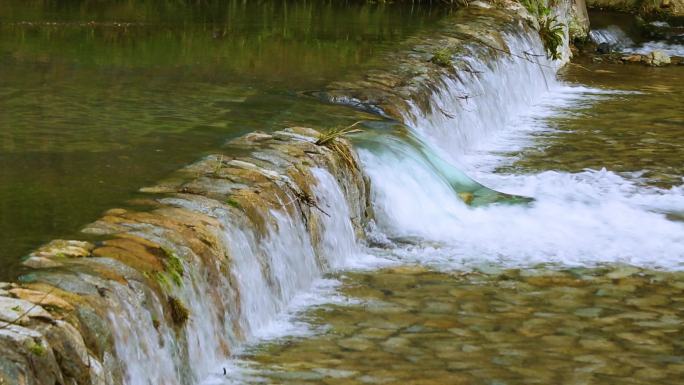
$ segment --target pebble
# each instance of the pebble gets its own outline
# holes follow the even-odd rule
[[[392,274],[402,275],[394,281],[389,273],[381,273],[379,279],[372,278],[373,272],[348,273],[343,282],[349,284],[351,297],[361,300],[333,311],[317,313],[316,326],[334,325],[331,333],[299,340],[279,351],[276,357],[256,354],[250,358],[260,363],[265,377],[287,385],[310,383],[333,385],[369,384],[500,384],[511,385],[536,384],[590,385],[676,383],[684,374],[684,320],[684,287],[677,286],[681,278],[658,271],[657,279],[650,272],[628,266],[616,266],[609,268],[557,271],[549,269],[509,271],[503,270],[498,274],[465,273],[461,275],[409,270],[405,273],[395,270]],[[289,362],[311,361],[311,372],[323,376],[323,380],[307,380],[299,374],[293,375],[299,379],[286,380],[278,374]],[[369,300],[377,300],[370,312],[362,304]],[[366,290],[358,290],[359,281],[369,285]],[[507,278],[505,287],[500,284],[503,275]],[[377,293],[382,293],[382,302],[378,302]],[[336,333],[341,328],[349,334]],[[298,366],[293,373],[304,371]]]

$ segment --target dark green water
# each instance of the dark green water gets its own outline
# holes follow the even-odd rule
[[[373,66],[373,58],[419,29],[429,28],[445,12],[429,8],[336,1],[214,1],[195,3],[138,0],[121,2],[55,1],[11,1],[0,1],[0,265],[0,279],[10,279],[18,273],[20,257],[49,239],[74,236],[81,226],[97,218],[106,209],[124,204],[137,190],[222,145],[226,140],[249,131],[278,129],[295,124],[321,128],[353,122],[357,113],[301,96],[302,91],[314,90],[353,71],[364,71]]]

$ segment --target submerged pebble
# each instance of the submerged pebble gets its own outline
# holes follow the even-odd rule
[[[347,273],[343,279],[343,294],[362,300],[353,305],[334,305],[335,311],[316,312],[315,326],[327,326],[327,332],[312,337],[262,345],[245,357],[257,371],[271,383],[286,384],[471,384],[478,383],[514,385],[519,384],[680,384],[684,369],[684,293],[682,274],[650,271],[627,266],[619,266],[612,269],[577,269],[571,272],[539,269],[517,272],[446,274],[427,271],[417,272],[390,271]],[[296,374],[281,375],[278,369],[296,364],[304,358],[312,368],[310,377],[297,369]],[[361,304],[365,300],[376,300],[378,292],[384,293],[382,305],[375,303],[374,311]],[[357,290],[361,281],[369,285],[365,290]]]

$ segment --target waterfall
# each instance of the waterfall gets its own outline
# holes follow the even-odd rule
[[[356,265],[365,253],[390,254],[396,259],[448,268],[469,268],[486,263],[520,266],[548,262],[573,265],[588,265],[604,262],[624,262],[656,267],[683,268],[680,258],[684,253],[683,225],[668,221],[652,208],[684,205],[680,191],[640,190],[618,175],[607,171],[588,171],[578,175],[550,172],[533,175],[495,175],[479,165],[492,143],[502,142],[506,148],[516,148],[519,139],[539,129],[534,122],[554,112],[550,105],[575,102],[601,92],[567,85],[556,80],[556,63],[530,53],[543,52],[542,43],[534,33],[507,34],[504,41],[513,55],[502,55],[490,62],[469,51],[461,57],[471,70],[456,77],[444,77],[430,98],[427,110],[410,101],[401,123],[390,123],[391,129],[383,131],[381,123],[367,122],[368,130],[355,140],[363,171],[370,179],[372,208],[375,212],[376,235],[389,240],[381,249],[369,249],[356,239],[343,183],[323,168],[311,169],[316,181],[313,191],[318,205],[306,223],[301,216],[291,214],[287,208],[295,198],[280,200],[280,209],[271,209],[263,215],[264,231],[226,206],[169,197],[164,203],[207,215],[220,221],[220,243],[229,261],[228,273],[215,288],[202,282],[203,271],[186,266],[191,270],[177,296],[193,306],[190,313],[203,315],[190,319],[186,334],[189,363],[178,362],[182,343],[173,340],[170,329],[154,332],[151,316],[140,306],[116,312],[125,329],[137,331],[128,338],[116,330],[117,354],[126,364],[127,384],[178,383],[232,383],[219,374],[222,358],[233,352],[225,347],[238,347],[274,334],[273,321],[289,307],[297,294],[309,290],[327,272]],[[157,340],[164,342],[154,352],[145,347]],[[191,369],[188,378],[181,380],[183,369]],[[212,315],[207,309],[223,309]]]
[[[503,130],[511,119],[526,110],[548,90],[558,84],[555,77],[556,65],[542,57],[527,55],[525,53],[539,54],[544,52],[540,39],[529,32],[519,35],[504,37],[510,51],[515,55],[488,62],[483,62],[468,54],[463,57],[472,70],[461,74],[458,78],[448,77],[432,96],[430,111],[422,111],[413,103],[411,110],[404,115],[404,121],[418,136],[439,149],[452,160],[457,162],[459,157],[489,138],[498,131]]]
[[[670,41],[648,41],[637,44],[618,26],[612,25],[605,28],[590,31],[590,37],[596,44],[606,43],[610,45],[613,50],[628,53],[636,53],[645,55],[657,50],[665,53],[671,56],[684,56],[684,45],[679,43],[675,38]],[[650,23],[662,27],[670,27],[666,24],[658,24]],[[678,40],[681,42],[681,35]]]
[[[350,220],[351,214],[338,182],[328,171],[316,167],[310,171],[316,180],[312,189],[319,207],[308,219],[317,223],[303,223],[303,217],[287,210],[296,198],[280,202],[281,210],[272,209],[262,214],[265,228],[261,231],[245,217],[211,199],[166,198],[162,202],[167,205],[203,214],[218,220],[220,225],[217,235],[222,251],[229,261],[227,266],[217,270],[226,272],[226,276],[215,276],[209,281],[209,274],[202,263],[187,263],[194,259],[192,253],[175,244],[164,234],[152,238],[183,257],[185,273],[181,286],[173,289],[173,295],[189,307],[190,319],[184,329],[184,340],[178,340],[171,326],[154,321],[163,318],[161,301],[143,285],[131,287],[118,285],[112,294],[110,317],[116,348],[117,358],[125,368],[125,383],[131,385],[197,383],[208,374],[216,371],[220,362],[242,344],[257,340],[269,332],[270,325],[287,307],[297,294],[307,291],[326,272],[344,267],[361,253]],[[318,238],[317,246],[312,243],[312,238]],[[150,239],[150,233],[140,234]]]
[[[634,43],[620,27],[613,25],[603,28],[590,31],[589,35],[592,41],[597,44],[606,43],[615,49],[619,50],[633,46]]]
[[[394,138],[384,139],[385,146],[361,147],[360,154],[364,168],[371,179],[373,204],[379,229],[394,239],[409,242],[395,250],[397,256],[411,262],[433,264],[451,269],[490,263],[516,267],[542,263],[554,263],[566,265],[594,265],[600,263],[625,263],[658,268],[684,269],[684,225],[668,220],[662,212],[684,209],[684,200],[681,187],[668,190],[638,186],[635,182],[607,170],[589,170],[574,174],[550,171],[528,175],[520,175],[491,172],[511,158],[496,155],[496,151],[517,151],[530,143],[530,135],[540,130],[553,130],[540,121],[557,113],[555,107],[606,97],[611,92],[564,84],[556,79],[554,65],[546,60],[527,60],[522,52],[542,52],[541,44],[536,36],[524,35],[506,36],[508,48],[519,56],[510,55],[487,63],[468,57],[464,58],[475,71],[448,79],[431,95],[430,108],[422,109],[414,104],[404,117],[408,130],[432,152],[447,160],[452,167],[493,189],[534,198],[534,202],[524,205],[493,205],[474,207],[453,191],[444,172],[409,150],[401,152],[389,150],[396,146]]]

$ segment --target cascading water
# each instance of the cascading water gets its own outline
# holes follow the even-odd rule
[[[535,202],[528,206],[497,205],[475,208],[467,206],[444,182],[444,177],[420,160],[390,152],[360,150],[366,172],[371,176],[374,203],[380,228],[393,237],[423,240],[428,249],[412,245],[396,251],[397,255],[415,262],[432,263],[454,267],[484,263],[520,266],[549,262],[569,265],[619,262],[651,267],[683,269],[681,258],[684,253],[684,225],[667,219],[662,212],[682,210],[684,203],[680,189],[640,188],[623,177],[605,170],[572,174],[550,171],[535,175],[511,175],[492,173],[495,168],[511,158],[497,157],[491,150],[514,151],[524,145],[525,138],[540,128],[537,120],[554,113],[553,104],[573,103],[599,96],[602,91],[570,86],[556,81],[552,63],[527,60],[523,52],[541,52],[541,45],[534,37],[508,37],[510,51],[520,54],[486,64],[468,60],[478,73],[457,80],[449,79],[433,96],[431,110],[424,112],[416,106],[405,119],[413,134],[454,165],[495,189],[534,198]]]
[[[589,36],[596,44],[606,43],[618,50],[621,49],[633,46],[634,44],[633,40],[629,38],[625,32],[617,26],[612,25],[605,28],[590,31]]]
[[[519,23],[519,32],[503,34],[507,49],[493,57],[488,47],[471,46],[455,58],[468,69],[442,78],[427,103],[409,102],[400,122],[365,122],[366,132],[358,136],[357,148],[363,173],[369,177],[374,220],[367,224],[369,246],[355,239],[366,216],[366,192],[349,192],[367,186],[358,172],[355,155],[314,143],[316,138],[289,132],[253,134],[247,144],[264,151],[247,162],[217,157],[192,170],[193,182],[166,191],[172,196],[157,201],[163,208],[131,218],[110,216],[98,228],[127,227],[97,234],[123,234],[128,239],[137,237],[136,246],[152,244],[145,252],[156,250],[151,260],[165,265],[156,270],[139,271],[107,257],[92,263],[117,263],[117,273],[133,279],[102,279],[83,273],[83,292],[106,301],[109,325],[92,333],[114,341],[115,357],[105,350],[101,366],[88,364],[91,371],[106,383],[116,383],[110,372],[121,372],[125,385],[188,384],[232,384],[240,380],[222,374],[222,368],[231,368],[233,363],[223,361],[252,342],[293,332],[279,321],[292,306],[316,302],[335,285],[323,277],[333,270],[412,262],[446,269],[473,268],[485,264],[501,266],[528,266],[532,264],[585,265],[620,263],[668,269],[684,269],[684,224],[667,219],[666,213],[684,211],[684,195],[681,186],[667,190],[642,186],[627,177],[605,170],[568,173],[550,171],[525,175],[494,172],[512,158],[498,155],[525,147],[532,133],[553,129],[540,122],[559,106],[601,97],[602,91],[566,85],[556,79],[556,64],[545,59],[542,41]],[[263,201],[253,197],[263,193],[249,182],[267,179],[273,191]],[[259,204],[248,209],[232,199],[235,188]],[[308,142],[309,148],[274,148],[286,140]],[[307,161],[326,152],[339,153],[311,166]],[[296,174],[311,191],[299,191],[289,173]],[[259,167],[260,162],[281,170],[281,174]],[[203,174],[211,174],[210,183],[201,184]],[[99,318],[80,310],[79,318]],[[232,173],[220,174],[226,165],[234,167]],[[315,296],[301,297],[310,290],[320,290]],[[307,163],[300,175],[296,162]],[[146,284],[155,278],[161,289]],[[264,146],[258,144],[266,137],[273,141]],[[283,151],[273,158],[267,151]]]
[[[182,284],[173,290],[173,294],[183,303],[187,304],[191,316],[184,328],[185,341],[178,340],[172,328],[155,320],[162,319],[163,312],[160,300],[141,285],[134,287],[118,286],[110,296],[112,307],[110,314],[116,346],[117,357],[124,366],[125,384],[180,384],[197,383],[209,373],[215,372],[220,362],[242,344],[268,335],[279,313],[284,311],[296,295],[309,290],[322,278],[323,273],[362,260],[352,225],[349,219],[351,215],[338,182],[325,169],[311,169],[316,185],[312,187],[319,209],[309,220],[316,220],[316,225],[303,223],[300,216],[291,214],[288,210],[296,198],[281,202],[282,210],[271,210],[264,219],[265,229],[260,231],[244,217],[209,199],[203,201],[169,198],[162,200],[165,204],[204,214],[220,221],[222,231],[217,235],[229,264],[218,271],[230,271],[229,275],[209,281],[201,263],[183,262],[185,272]],[[194,261],[191,253],[176,244],[161,232],[155,239],[187,261]],[[311,236],[319,238],[316,246],[311,243]]]
[[[684,56],[684,45],[680,44],[682,36],[673,37],[679,39],[679,43],[676,41],[648,41],[637,44],[618,26],[612,25],[607,27],[590,31],[589,36],[596,44],[606,43],[610,46],[612,50],[628,53],[648,54],[656,50],[661,51],[671,56]],[[670,27],[666,24],[664,25],[657,25],[661,27]]]

